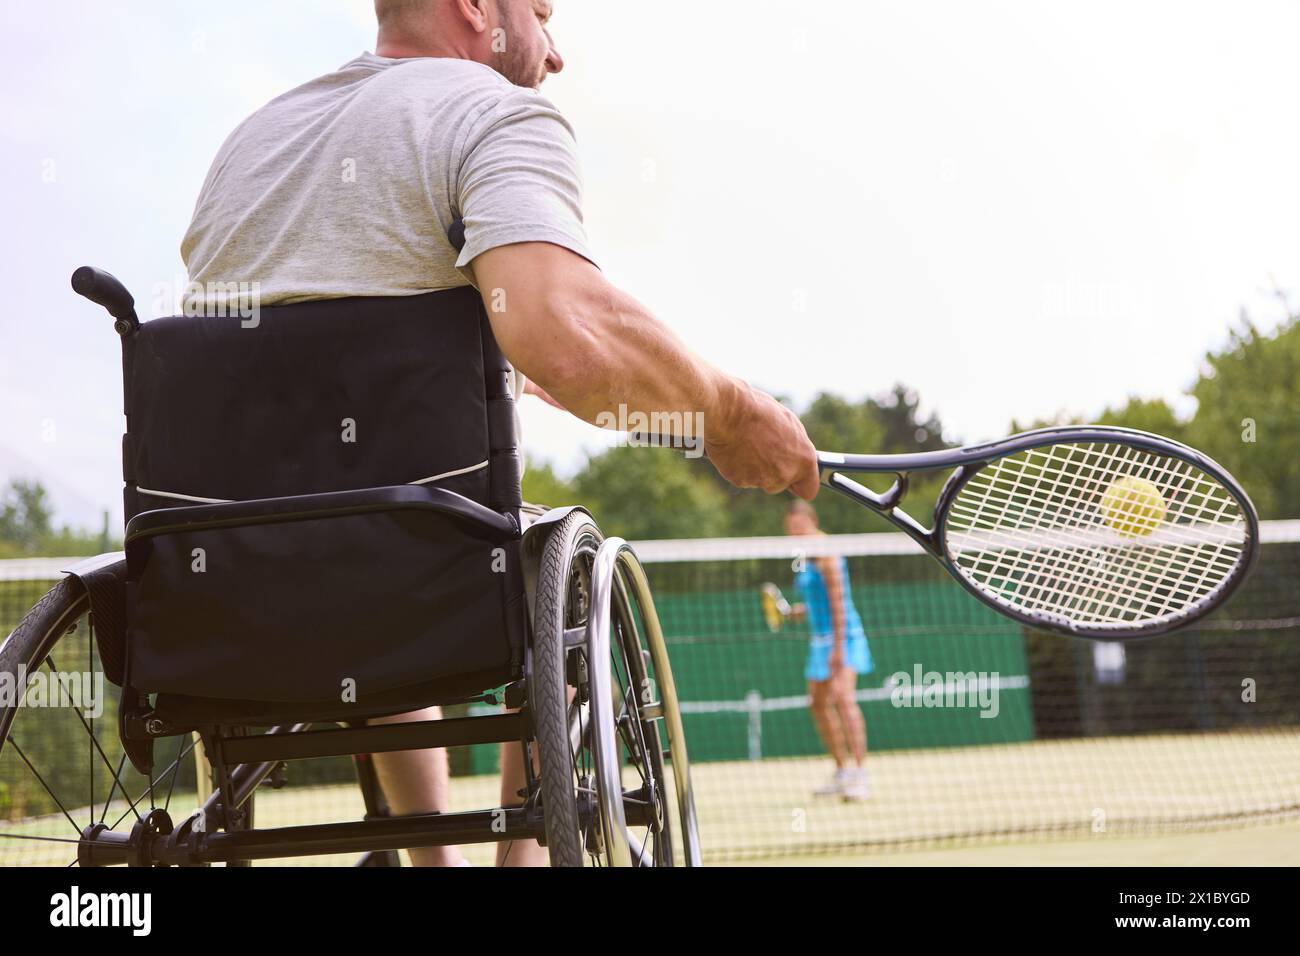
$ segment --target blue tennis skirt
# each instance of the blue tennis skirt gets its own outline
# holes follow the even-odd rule
[[[810,640],[809,651],[805,668],[805,679],[812,681],[825,681],[831,679],[830,658],[834,638],[830,635],[815,636]],[[859,674],[868,673],[874,669],[871,653],[865,634],[860,632],[846,636],[845,644],[844,664]]]

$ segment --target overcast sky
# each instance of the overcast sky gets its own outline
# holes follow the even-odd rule
[[[587,217],[592,243],[609,277],[647,303],[707,358],[801,404],[824,388],[857,398],[905,381],[942,417],[949,438],[970,442],[1002,435],[1010,422],[1068,411],[1090,416],[1132,394],[1176,400],[1244,304],[1268,327],[1281,316],[1266,294],[1273,282],[1300,292],[1300,204],[1294,44],[1300,33],[1300,2],[902,2],[751,0],[559,0],[552,29],[569,66],[544,89],[576,126],[587,182]],[[68,290],[75,266],[95,263],[124,279],[147,314],[158,282],[183,281],[178,246],[211,157],[232,126],[271,97],[374,47],[370,0],[222,0],[218,2],[54,0],[6,4],[0,40],[0,176],[5,307],[0,314],[0,477],[30,473],[52,485],[63,519],[89,525],[103,506],[120,513],[120,352],[108,318]],[[527,452],[571,472],[603,436],[537,405],[524,411]]]

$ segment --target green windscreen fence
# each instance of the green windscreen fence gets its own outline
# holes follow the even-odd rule
[[[1265,524],[1261,560],[1248,582],[1224,609],[1178,634],[1121,644],[1070,639],[1026,629],[982,606],[901,535],[887,535],[644,542],[633,545],[647,566],[682,702],[705,857],[709,861],[1059,838],[1094,840],[1263,824],[1300,818],[1300,521]],[[849,688],[850,706],[866,727],[865,775],[855,791],[824,794],[834,769],[825,735],[844,743],[853,718],[839,706],[816,715],[804,671],[811,637],[805,622],[789,618],[774,630],[763,616],[762,586],[774,584],[791,604],[798,603],[795,569],[824,555],[843,558],[875,666]],[[42,788],[13,746],[0,750],[0,865],[68,862],[62,844],[68,824],[59,807],[42,802]],[[258,792],[259,827],[358,819],[363,813],[350,760],[293,763],[283,790]],[[59,577],[66,560],[0,561],[0,634],[6,634]],[[473,747],[450,752],[453,809],[479,809],[500,803],[497,747]],[[61,741],[86,733],[76,714],[50,710],[28,728],[30,746],[58,755]],[[112,687],[93,731],[109,763],[119,762]],[[181,760],[174,802],[193,801],[193,762],[180,739],[161,761]],[[95,653],[71,645],[61,671],[96,670]],[[77,763],[57,770],[75,782],[85,777],[83,745]],[[475,864],[491,863],[492,847],[466,847]],[[132,812],[119,793],[111,802],[114,816]],[[68,813],[79,822],[91,809],[68,806]]]
[[[854,581],[851,593],[867,634],[874,670],[860,676],[855,696],[870,727],[870,748],[881,751],[923,747],[1008,743],[1034,739],[1022,629],[943,581],[875,583]],[[816,756],[825,752],[810,715],[804,664],[810,651],[807,624],[794,622],[773,633],[764,622],[757,589],[768,578],[781,578],[782,561],[758,561],[746,573],[759,580],[724,590],[678,592],[656,582],[674,575],[664,565],[652,565],[659,615],[671,643],[674,675],[686,706],[685,722],[693,760],[708,761]],[[960,695],[972,706],[925,706],[927,690],[932,700]],[[963,642],[949,639],[954,631],[969,635]],[[916,608],[927,608],[926,621],[917,620]],[[977,706],[982,693],[987,706]]]

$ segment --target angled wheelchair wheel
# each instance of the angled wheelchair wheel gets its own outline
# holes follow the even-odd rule
[[[543,548],[536,589],[531,700],[538,741],[543,812],[552,865],[579,866],[698,864],[699,852],[687,751],[663,638],[640,564],[620,540],[605,542],[590,516],[576,510],[553,528]]]
[[[612,551],[616,569],[615,612],[611,619],[616,633],[628,648],[626,659],[632,664],[626,682],[616,681],[616,686],[637,699],[620,705],[620,711],[635,715],[635,720],[620,720],[619,727],[628,758],[625,765],[637,771],[641,766],[638,753],[645,753],[657,763],[653,795],[648,805],[672,836],[667,855],[655,865],[702,866],[700,841],[691,778],[691,767],[677,693],[669,661],[667,647],[644,569],[633,553],[624,543],[611,540],[604,546]],[[637,792],[628,795],[629,802],[646,801],[647,780],[641,780]]]
[[[145,861],[124,850],[106,861],[88,848],[86,840],[117,840],[119,848],[128,839],[136,845],[171,832],[174,822],[188,821],[198,810],[195,740],[188,734],[154,740],[157,766],[149,776],[134,770],[119,738],[117,689],[106,680],[99,657],[89,599],[83,587],[72,577],[58,583],[21,621],[0,647],[0,675],[24,675],[27,690],[22,707],[11,692],[0,696],[0,866],[64,866]],[[253,796],[247,797],[239,829],[251,824]],[[124,561],[110,569],[120,580],[125,578]]]

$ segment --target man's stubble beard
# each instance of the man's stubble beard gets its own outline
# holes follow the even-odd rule
[[[502,25],[505,32],[505,50],[497,54],[496,70],[512,83],[519,86],[538,90],[546,75],[544,57],[540,62],[532,63],[520,49],[514,38],[522,35],[522,31],[516,29],[518,13],[516,7],[507,0],[497,0],[497,6],[502,18]]]

